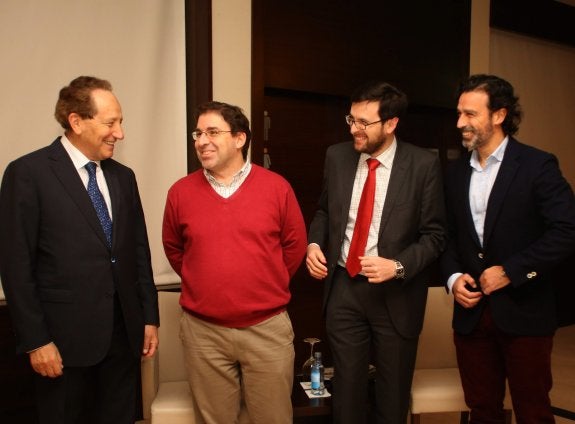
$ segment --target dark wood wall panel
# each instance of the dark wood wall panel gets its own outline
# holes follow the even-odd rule
[[[29,364],[27,355],[16,355],[16,342],[12,327],[10,318],[6,304],[2,301],[0,304],[0,373],[1,377],[0,392],[0,423],[37,424],[36,412],[34,405],[34,377],[33,372]]]
[[[469,54],[470,0],[418,0],[406,2],[386,0],[353,1],[349,0],[294,0],[287,2],[267,2],[263,8],[264,42],[264,86],[346,96],[361,82],[370,79],[384,79],[399,85],[415,103],[437,106],[452,106],[454,83],[468,72]]]
[[[536,37],[568,45],[575,46],[575,7],[558,1],[546,0],[491,0],[490,7],[490,23],[492,27],[524,34],[532,37]]]
[[[352,139],[343,117],[349,112],[349,95],[356,86],[370,79],[384,79],[405,91],[411,101],[408,114],[400,123],[398,134],[402,139],[423,147],[436,150],[446,165],[449,152],[461,152],[460,137],[456,130],[455,89],[459,81],[468,76],[470,20],[470,0],[417,0],[406,2],[387,0],[325,0],[276,2],[253,0],[253,35],[252,128],[253,135],[252,156],[254,163],[262,163],[263,149],[269,149],[273,170],[284,176],[293,186],[308,226],[314,214],[321,187],[325,151],[329,145]],[[324,340],[318,347],[324,354],[326,363],[330,364],[330,354],[321,310],[323,283],[310,278],[303,264],[291,283],[292,299],[289,309],[295,332],[296,371],[310,353],[302,338],[313,336]],[[264,141],[263,120],[265,110],[271,119],[269,138]],[[435,271],[430,285],[441,284]]]

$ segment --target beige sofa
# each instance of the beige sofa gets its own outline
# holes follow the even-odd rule
[[[419,424],[421,414],[428,413],[461,412],[461,423],[466,423],[468,418],[468,409],[465,401],[457,364],[452,328],[453,296],[447,294],[444,287],[430,287],[428,291],[428,297],[423,329],[420,336],[415,370],[412,384],[411,401],[411,424]],[[508,395],[505,400],[506,414],[506,422],[511,424],[511,409]]]
[[[142,360],[142,390],[143,412],[145,422],[152,424],[196,424],[203,423],[193,402],[186,375],[182,347],[179,335],[179,321],[182,313],[179,303],[179,293],[160,291],[158,295],[160,315],[160,322],[159,335],[160,343],[158,351],[153,358],[146,358]]]

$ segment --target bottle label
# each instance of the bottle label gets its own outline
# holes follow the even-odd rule
[[[311,375],[311,388],[314,389],[319,389],[320,387],[320,374],[319,370],[312,370]]]

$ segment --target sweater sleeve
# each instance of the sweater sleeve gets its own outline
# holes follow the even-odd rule
[[[281,236],[281,243],[283,251],[283,256],[284,262],[291,278],[295,273],[299,267],[305,254],[307,245],[307,240],[305,224],[302,213],[294,193],[290,186],[288,188],[285,199],[283,215],[283,222]]]
[[[174,188],[169,191],[166,203],[164,213],[162,231],[162,238],[164,250],[167,258],[175,272],[181,277],[182,275],[182,265],[184,250],[184,241],[181,232],[178,228],[177,209],[177,205],[173,204],[176,202],[176,196]]]

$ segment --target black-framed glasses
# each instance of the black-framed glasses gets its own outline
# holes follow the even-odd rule
[[[220,134],[225,133],[229,133],[233,132],[231,130],[209,129],[205,131],[195,130],[191,133],[192,137],[195,141],[199,140],[202,134],[204,134],[210,139],[217,138]]]
[[[346,115],[345,117],[346,123],[350,126],[355,125],[357,129],[362,130],[368,129],[367,128],[367,127],[377,123],[384,122],[384,120],[380,120],[372,122],[358,121],[354,119],[352,115]]]

